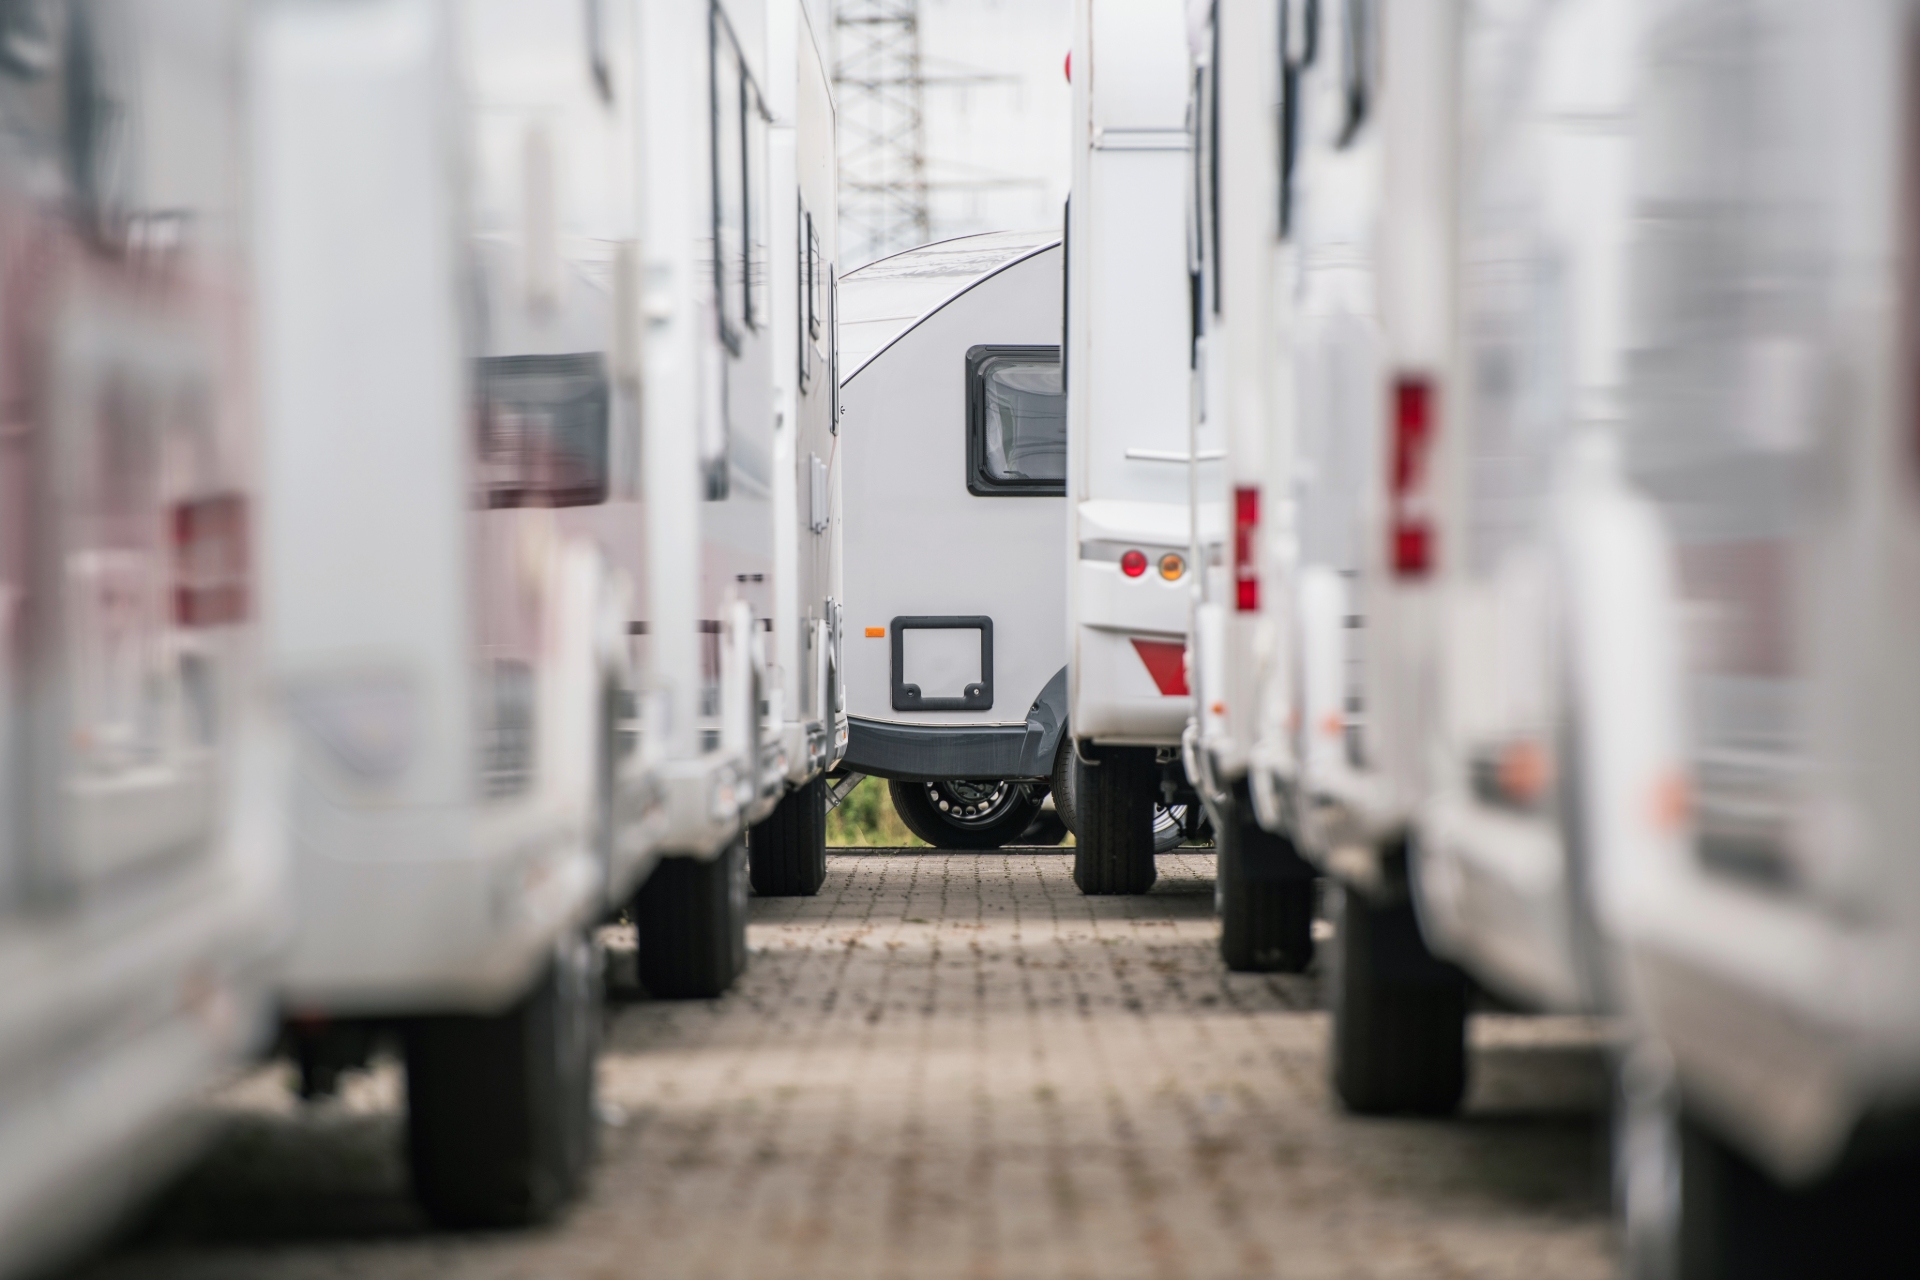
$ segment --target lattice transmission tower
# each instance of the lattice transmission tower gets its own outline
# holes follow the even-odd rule
[[[839,114],[840,230],[849,268],[930,240],[931,232],[924,117],[924,79],[921,56],[918,0],[834,0],[834,82]]]

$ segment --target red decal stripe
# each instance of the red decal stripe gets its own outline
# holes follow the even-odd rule
[[[1134,638],[1131,642],[1161,694],[1168,696],[1187,696],[1189,692],[1184,662],[1185,648],[1184,643]]]

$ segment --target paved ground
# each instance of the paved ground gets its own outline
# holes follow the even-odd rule
[[[537,1232],[488,1236],[431,1233],[407,1200],[395,1067],[355,1078],[340,1100],[302,1111],[277,1071],[259,1073],[220,1100],[225,1136],[139,1235],[85,1271],[88,1280],[395,1278],[963,1277],[1578,1277],[1611,1275],[1599,1109],[1603,1086],[1593,1029],[1569,1020],[1476,1017],[1471,1104],[1455,1121],[1358,1120],[1339,1113],[1325,1087],[1325,1022],[1315,978],[1225,974],[1215,952],[1212,857],[1203,851],[1162,858],[1160,883],[1146,898],[1086,900],[1071,886],[1068,857],[1054,850],[955,855],[875,850],[835,854],[819,898],[754,902],[751,972],[733,996],[715,1003],[623,1003],[612,1009],[601,1080],[607,1123],[593,1194],[561,1224]]]

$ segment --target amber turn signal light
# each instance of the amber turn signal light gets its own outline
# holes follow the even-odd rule
[[[1165,555],[1160,559],[1158,567],[1160,575],[1164,580],[1173,581],[1181,577],[1184,572],[1185,566],[1183,558],[1179,554],[1170,553]]]

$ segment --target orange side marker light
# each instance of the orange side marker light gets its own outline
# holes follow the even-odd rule
[[[1656,830],[1665,835],[1673,835],[1681,831],[1691,819],[1692,797],[1688,778],[1679,770],[1663,771],[1652,788],[1651,816]]]
[[[884,638],[886,634],[886,627],[878,627],[870,626],[865,628],[865,634],[867,638]]]

